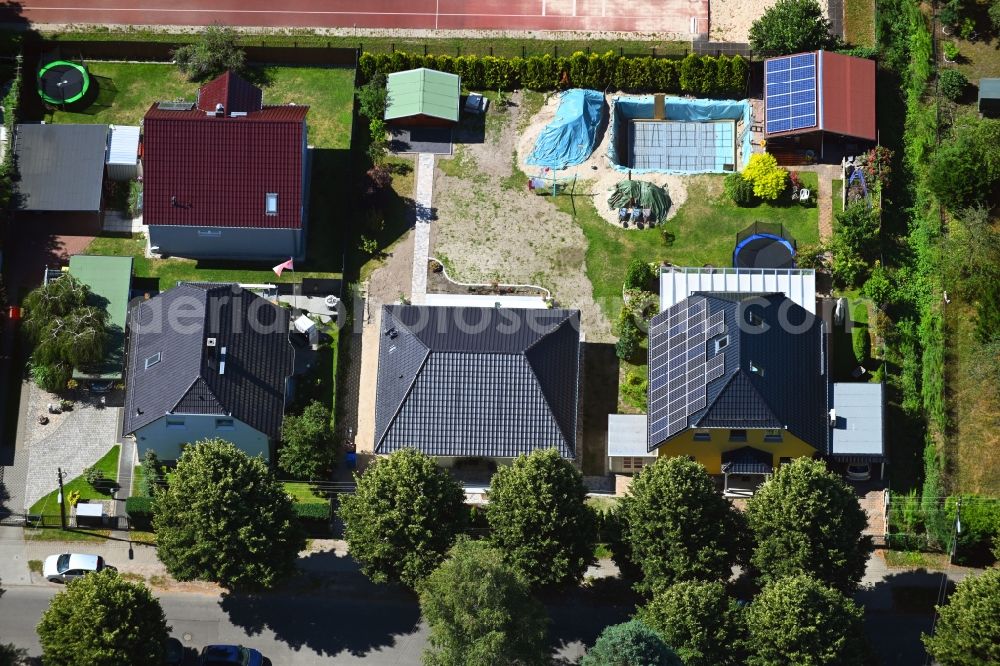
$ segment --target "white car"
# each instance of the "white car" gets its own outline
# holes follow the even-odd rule
[[[848,480],[855,481],[866,481],[871,479],[871,468],[869,463],[861,463],[859,464],[848,464],[845,476]]]
[[[95,555],[64,553],[47,557],[43,566],[43,574],[49,582],[60,583],[66,583],[93,572],[98,572],[104,569],[117,570],[105,564],[103,557]]]

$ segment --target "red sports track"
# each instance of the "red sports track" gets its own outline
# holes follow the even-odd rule
[[[696,18],[696,32],[705,33],[708,28],[708,0],[296,0],[20,0],[20,15],[34,23],[142,24],[151,25],[202,25],[218,22],[231,25],[262,27],[477,30],[546,31],[600,31],[689,34]]]

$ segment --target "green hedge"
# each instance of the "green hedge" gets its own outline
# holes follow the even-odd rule
[[[364,52],[359,59],[359,72],[362,82],[368,82],[376,73],[387,74],[420,67],[425,67],[459,75],[465,88],[475,90],[512,90],[522,88],[542,91],[571,87],[601,90],[650,91],[708,96],[744,97],[749,69],[748,62],[740,56],[700,56],[690,53],[683,61],[664,58],[619,56],[610,51],[604,54],[587,54],[579,52],[567,57],[554,57],[550,55],[506,58],[490,56],[461,56],[408,54],[398,51],[390,54]]]
[[[295,513],[300,520],[307,521],[329,521],[331,518],[331,507],[328,502],[320,503],[311,503],[295,502],[293,506]]]
[[[138,496],[126,498],[126,512],[133,526],[137,529],[148,530],[152,528],[152,521],[154,510],[154,501],[152,497]]]

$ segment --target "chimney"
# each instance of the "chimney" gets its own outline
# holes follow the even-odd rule
[[[829,410],[830,427],[836,427],[837,421],[836,411],[834,407]]]
[[[215,109],[215,117],[225,117],[225,109],[223,103],[217,103]]]

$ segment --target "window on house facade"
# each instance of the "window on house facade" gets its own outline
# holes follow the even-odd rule
[[[235,426],[234,425],[234,419],[230,418],[216,418],[215,421],[215,426],[217,430],[233,430]]]
[[[735,429],[730,431],[729,440],[733,442],[747,442],[747,431],[744,429]]]
[[[626,472],[639,472],[646,465],[646,459],[642,457],[622,457],[622,469]]]
[[[783,441],[783,432],[779,429],[773,429],[765,431],[764,440],[766,442],[779,443]]]
[[[711,441],[711,435],[710,431],[695,431],[693,437],[694,441]]]
[[[166,427],[169,429],[182,429],[186,428],[186,423],[184,417],[175,417],[168,416],[166,419]]]
[[[267,193],[265,196],[265,214],[271,216],[276,216],[278,213],[278,193]]]

